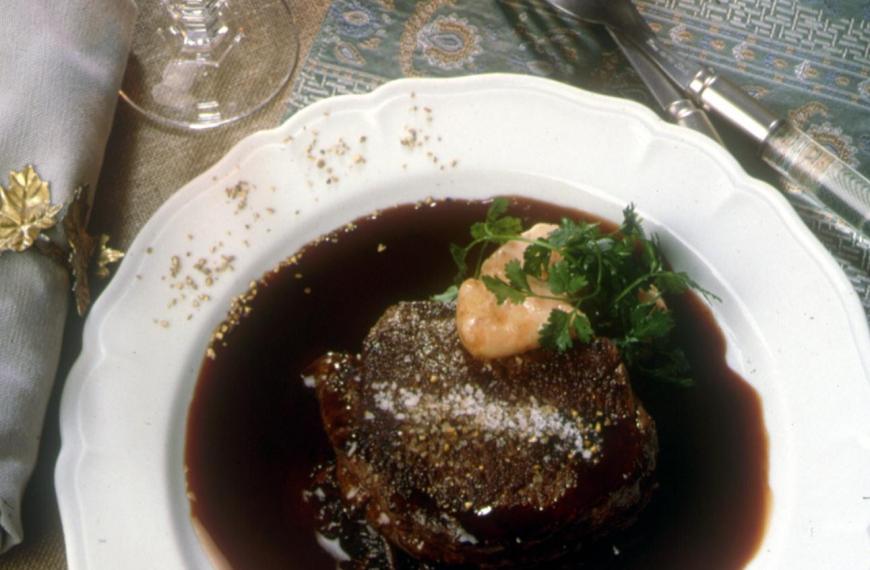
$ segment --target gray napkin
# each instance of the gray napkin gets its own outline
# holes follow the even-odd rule
[[[98,177],[130,45],[136,10],[133,0],[1,0],[0,19],[5,38],[0,49],[0,185],[8,189],[7,173],[31,164],[49,185],[53,204],[68,204],[75,187],[82,184],[94,185]],[[69,296],[69,276],[58,264],[32,251],[22,253],[7,252],[0,255],[0,554],[22,540],[20,501],[36,458],[47,401],[56,372]],[[56,240],[60,237],[56,231],[50,233]]]

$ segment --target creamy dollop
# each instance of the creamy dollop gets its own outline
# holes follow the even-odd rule
[[[486,360],[516,355],[539,347],[539,331],[547,321],[552,310],[559,309],[569,313],[573,307],[565,301],[527,297],[520,305],[507,301],[499,305],[494,294],[489,291],[480,279],[473,278],[464,280],[460,287],[457,299],[456,321],[458,333],[463,346],[475,357]],[[481,275],[492,275],[506,280],[504,266],[512,260],[523,261],[524,253],[529,244],[518,239],[504,244],[491,254],[482,264]],[[546,237],[559,226],[540,222],[521,234],[525,238],[532,240]],[[530,277],[528,283],[534,292],[541,295],[554,296],[548,285],[545,281]]]

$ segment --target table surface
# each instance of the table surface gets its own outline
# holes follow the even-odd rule
[[[651,99],[602,31],[589,27],[576,27],[559,20],[540,0],[371,0],[292,0],[300,43],[300,61],[288,86],[265,110],[237,124],[198,134],[177,133],[150,123],[125,104],[118,105],[90,222],[92,233],[109,233],[116,247],[126,249],[153,212],[181,186],[215,162],[245,135],[277,124],[290,113],[313,100],[334,94],[364,91],[395,77],[419,75],[445,76],[490,71],[509,71],[545,75],[601,92],[632,98],[651,105]],[[864,2],[827,3],[820,0],[744,0],[728,3],[693,0],[636,0],[639,7],[662,38],[696,61],[708,62],[739,75],[743,85],[852,162],[870,158],[870,10]],[[67,567],[53,479],[60,444],[58,409],[64,379],[81,346],[82,321],[71,314],[67,325],[61,364],[47,414],[38,463],[24,499],[25,542],[0,558],[0,569],[53,569]],[[870,250],[865,242],[844,249],[838,236],[826,237],[827,229],[813,212],[800,213],[826,245],[836,243],[837,257],[858,291],[870,317]],[[755,158],[741,137],[720,124],[728,147],[749,173],[775,184],[781,182]],[[449,27],[454,44],[439,45]],[[870,160],[864,160],[863,174],[870,174]]]

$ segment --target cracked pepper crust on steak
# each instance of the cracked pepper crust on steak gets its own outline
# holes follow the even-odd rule
[[[475,359],[462,347],[456,331],[454,306],[434,301],[403,302],[389,308],[366,336],[361,355],[329,353],[315,365],[315,382],[324,426],[336,453],[335,478],[345,504],[392,544],[424,562],[494,566],[526,565],[557,558],[632,522],[652,492],[657,448],[655,425],[634,394],[616,346],[602,338],[560,354],[539,350],[488,362]]]

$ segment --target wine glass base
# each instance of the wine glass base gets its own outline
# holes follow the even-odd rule
[[[163,125],[188,130],[201,130],[227,124],[252,114],[272,100],[287,83],[297,62],[299,46],[293,19],[287,4],[282,0],[161,0],[141,3],[131,54],[120,94],[125,101],[151,119]]]

